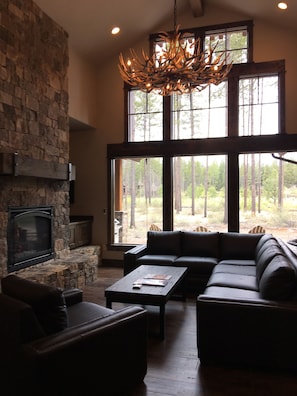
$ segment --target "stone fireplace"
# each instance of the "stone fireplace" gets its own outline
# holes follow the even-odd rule
[[[69,193],[69,130],[68,107],[68,37],[66,32],[44,13],[30,0],[23,2],[16,0],[5,0],[1,3],[0,14],[0,278],[8,275],[8,249],[12,246],[8,241],[10,208],[50,207],[52,211],[52,255],[55,259],[54,265],[63,265],[59,260],[68,260],[70,255],[69,242],[69,218],[70,214]]]

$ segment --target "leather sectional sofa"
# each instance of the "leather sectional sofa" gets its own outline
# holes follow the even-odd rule
[[[185,283],[186,291],[198,294],[204,291],[209,278],[213,270],[222,258],[231,258],[253,260],[255,248],[262,234],[246,234],[230,233],[208,232],[165,231],[149,231],[147,235],[147,244],[139,245],[127,251],[124,256],[124,273],[125,275],[140,265],[170,265],[188,267]]]
[[[268,234],[250,234],[203,232],[164,231],[162,232],[148,232],[147,244],[135,247],[125,253],[124,264],[125,273],[129,272],[135,267],[142,264],[171,265],[187,266],[189,268],[186,280],[186,287],[189,292],[197,291],[197,340],[198,354],[201,364],[218,364],[222,365],[284,370],[297,370],[297,345],[296,341],[297,325],[297,257],[284,242]]]
[[[78,289],[64,291],[61,289],[34,282],[14,275],[10,275],[1,279],[0,308],[0,321],[1,379],[0,384],[3,395],[15,396],[28,394],[33,395],[56,396],[107,395],[122,391],[143,381],[147,370],[147,313],[142,307],[131,306],[115,311],[93,303],[84,301],[82,291]]]

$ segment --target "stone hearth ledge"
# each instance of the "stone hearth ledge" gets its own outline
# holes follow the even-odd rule
[[[84,246],[71,250],[67,256],[63,258],[58,258],[42,263],[14,272],[15,275],[38,282],[65,289],[76,288],[80,288],[95,281],[97,278],[97,269],[99,264],[100,252],[100,246]]]

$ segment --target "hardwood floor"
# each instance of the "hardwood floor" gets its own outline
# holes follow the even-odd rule
[[[149,313],[148,366],[148,371],[143,383],[135,389],[127,393],[121,393],[119,396],[205,396],[297,396],[297,375],[286,373],[269,372],[215,367],[201,367],[197,357],[196,336],[196,299],[188,297],[186,302],[170,300],[166,306],[166,321],[165,340],[161,342],[157,336],[158,330],[158,307],[145,307]],[[106,267],[98,267],[98,280],[84,288],[84,299],[105,305],[104,289],[123,276],[122,268]],[[112,309],[118,309],[124,305],[115,302]]]

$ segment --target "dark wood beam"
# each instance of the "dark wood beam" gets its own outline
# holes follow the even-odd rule
[[[204,15],[204,13],[203,0],[189,0],[190,6],[194,17],[200,17]]]
[[[119,144],[111,144],[107,146],[107,157],[110,159],[120,157],[127,157],[125,158],[156,156],[156,157],[167,156],[192,155],[218,155],[236,153],[240,154],[245,153],[257,153],[297,151],[297,134],[278,134],[276,135],[246,136],[240,137],[229,137],[202,139],[196,139],[153,142],[139,142]]]
[[[0,153],[0,175],[25,176],[37,177],[51,179],[70,181],[71,180],[75,180],[75,167],[70,163],[64,164],[36,159],[31,158],[20,155],[17,153]]]

